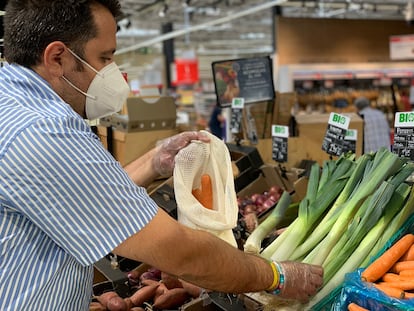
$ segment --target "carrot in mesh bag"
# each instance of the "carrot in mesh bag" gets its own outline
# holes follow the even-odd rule
[[[237,196],[235,191],[233,174],[229,150],[224,142],[210,133],[206,132],[204,133],[210,137],[210,142],[193,141],[176,155],[173,176],[175,197],[177,205],[177,220],[182,224],[195,229],[207,231],[226,241],[237,248],[237,242],[233,233],[232,229],[237,226],[238,212]]]
[[[192,193],[197,200],[206,208],[209,209],[213,209],[213,194],[212,183],[211,178],[209,174],[203,174],[201,177],[201,184],[200,188],[192,189]]]

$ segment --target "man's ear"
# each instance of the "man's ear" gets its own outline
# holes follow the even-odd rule
[[[50,77],[60,78],[63,74],[63,66],[66,57],[68,53],[66,46],[63,42],[58,41],[54,41],[47,46],[44,51],[43,55],[43,59],[44,69]]]

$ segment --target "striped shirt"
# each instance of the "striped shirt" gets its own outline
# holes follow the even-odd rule
[[[0,310],[66,310],[70,311],[87,310],[92,295],[93,263],[106,255],[122,242],[145,226],[157,212],[157,206],[149,197],[145,189],[135,185],[119,164],[103,147],[98,138],[82,118],[52,90],[48,83],[33,71],[16,65],[7,65],[0,70],[0,303]]]

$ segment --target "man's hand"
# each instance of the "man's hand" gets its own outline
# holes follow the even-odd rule
[[[323,283],[323,269],[321,266],[313,265],[290,261],[278,262],[283,271],[284,277],[284,283],[279,295],[281,298],[298,300],[303,303],[309,302],[310,297],[315,295]]]
[[[209,142],[210,138],[202,132],[192,131],[183,132],[163,140],[159,143],[157,147],[157,151],[153,159],[152,163],[154,170],[162,176],[171,176],[174,168],[175,160],[174,162],[175,157],[179,150],[187,146],[192,140],[197,140],[205,142]]]

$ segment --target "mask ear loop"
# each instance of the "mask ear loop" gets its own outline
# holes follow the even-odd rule
[[[63,75],[62,74],[62,79],[66,82],[76,90],[88,98],[92,99],[93,100],[97,100],[97,96],[94,96],[87,93],[83,91],[71,82]],[[69,48],[67,47],[68,50],[74,57],[85,65],[97,74],[97,75],[102,76],[98,71],[85,61]]]
[[[69,48],[67,48],[70,53],[77,59],[97,74],[101,76],[103,76],[100,73],[87,62],[84,60]]]
[[[79,92],[85,96],[93,100],[97,100],[97,96],[94,96],[83,91],[79,88],[76,86],[71,82],[64,76],[63,77],[63,74],[61,78],[72,87]]]

